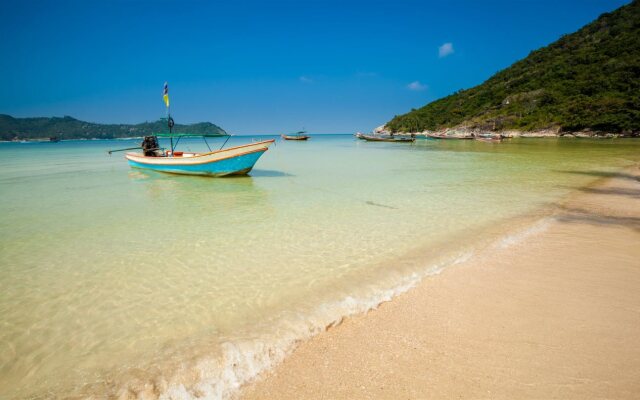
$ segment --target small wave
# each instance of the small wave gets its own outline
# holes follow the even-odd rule
[[[518,244],[523,242],[528,238],[532,236],[545,231],[550,225],[552,221],[551,217],[545,217],[526,228],[511,234],[509,234],[501,238],[496,242],[494,246],[499,249],[504,249]]]
[[[181,373],[161,385],[159,400],[228,399],[238,392],[239,388],[280,363],[293,351],[297,344],[341,323],[344,318],[364,313],[377,308],[381,304],[390,300],[414,287],[426,277],[439,274],[447,267],[465,262],[472,256],[473,252],[465,252],[445,261],[431,265],[422,271],[413,273],[400,279],[393,287],[386,289],[373,289],[368,295],[358,296],[348,296],[338,301],[322,304],[309,315],[288,315],[273,327],[271,333],[252,340],[234,340],[223,343],[218,357],[204,357],[190,365],[182,365]],[[144,397],[144,393],[130,387],[124,389],[134,397]]]

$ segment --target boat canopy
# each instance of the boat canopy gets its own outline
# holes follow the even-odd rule
[[[172,138],[195,137],[203,137],[208,138],[225,137],[232,136],[229,134],[225,134],[227,133],[222,134],[220,133],[206,134],[184,133],[155,133],[152,135],[159,137],[168,138]]]

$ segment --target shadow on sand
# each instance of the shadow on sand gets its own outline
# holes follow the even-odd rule
[[[571,206],[560,206],[564,213],[557,217],[557,221],[571,223],[585,223],[604,226],[617,226],[626,227],[634,230],[640,232],[640,217],[634,216],[638,213],[629,213],[622,209],[611,208],[609,211],[593,211]],[[635,203],[640,197],[640,188],[637,188],[636,182],[640,182],[640,175],[622,171],[618,172],[596,171],[570,171],[562,170],[556,172],[591,176],[601,178],[608,178],[621,179],[633,182],[632,187],[607,186],[603,187],[594,186],[578,188],[582,192],[588,194],[615,196],[621,196],[630,198],[632,202],[630,206],[626,205],[621,207],[635,207]]]
[[[579,190],[585,193],[607,195],[614,195],[625,196],[633,198],[637,198],[640,199],[640,189],[618,188],[617,187],[611,188],[591,188],[587,187],[585,188],[580,188]]]
[[[608,226],[619,226],[629,228],[634,230],[640,232],[640,218],[636,217],[606,214],[602,213],[596,213],[576,207],[567,207],[561,206],[560,208],[565,212],[555,218],[558,222],[573,223],[585,223],[593,225]]]
[[[583,171],[561,170],[556,170],[553,172],[572,174],[584,175],[602,178],[618,178],[640,182],[640,176],[635,175],[623,172],[618,172],[596,171]]]

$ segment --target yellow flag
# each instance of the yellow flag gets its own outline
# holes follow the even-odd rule
[[[163,99],[167,108],[169,107],[169,103],[168,88],[168,83],[166,82],[165,81],[163,95]]]

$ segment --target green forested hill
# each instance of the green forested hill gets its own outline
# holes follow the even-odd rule
[[[575,131],[587,129],[611,132],[640,131],[640,0],[637,0],[610,13],[603,14],[596,20],[572,34],[566,35],[548,46],[532,52],[526,58],[499,72],[480,85],[467,90],[463,90],[403,115],[394,117],[387,125],[388,129],[395,131],[413,131],[434,130],[462,125],[471,128],[502,130],[506,129],[533,130],[548,128],[560,128],[565,131]]]
[[[15,118],[7,115],[0,114],[0,140],[25,139],[56,137],[60,139],[87,139],[92,138],[107,139],[125,137],[135,137],[168,131],[166,121],[159,120],[154,122],[146,122],[138,124],[99,124],[81,121],[68,116],[60,117]],[[176,124],[173,129],[176,132],[185,132],[199,134],[226,133],[223,129],[212,123],[204,122],[187,125]]]

